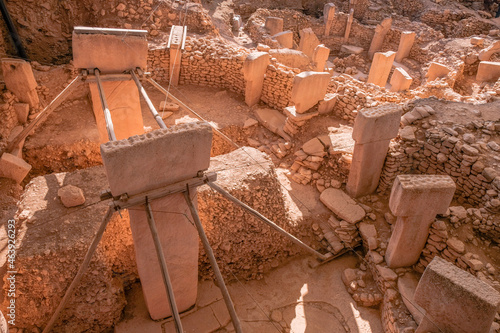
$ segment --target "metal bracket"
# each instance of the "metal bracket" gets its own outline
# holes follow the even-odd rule
[[[118,196],[113,196],[113,204],[119,209],[125,209],[137,205],[142,205],[146,204],[146,196],[149,201],[163,197],[170,194],[179,193],[186,191],[186,186],[193,188],[215,181],[218,175],[214,172],[202,172],[200,176],[190,179],[182,181],[156,189],[133,195],[122,194]]]

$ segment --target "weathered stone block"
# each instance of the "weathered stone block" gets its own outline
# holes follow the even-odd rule
[[[0,177],[12,179],[19,183],[24,179],[31,169],[31,165],[27,163],[22,159],[11,154],[7,153],[3,153],[0,159]]]
[[[402,68],[397,67],[394,71],[390,81],[391,87],[390,91],[395,92],[407,90],[409,89],[413,80],[409,74]]]
[[[397,216],[420,216],[424,215],[428,212],[432,212],[435,214],[444,214],[448,208],[455,192],[456,186],[452,178],[447,175],[398,175],[395,180],[390,197],[389,206],[393,214]]]
[[[328,72],[317,72],[307,71],[296,75],[293,82],[293,86],[291,94],[291,102],[295,105],[297,113],[304,113],[315,105],[324,98],[327,91],[327,89],[331,76]]]
[[[266,70],[270,62],[270,55],[265,52],[255,52],[250,54],[249,54],[245,60],[243,70],[245,81],[245,101],[248,106],[252,106],[258,103],[261,97],[263,84]]]
[[[500,294],[489,285],[465,271],[439,257],[435,257],[427,267],[423,274],[415,291],[415,302],[425,310],[429,321],[425,331],[436,332],[477,333],[488,333],[500,303]]]
[[[91,69],[97,68],[103,73],[120,73],[124,71],[139,68],[146,69],[147,65],[148,45],[146,37],[148,32],[144,30],[110,29],[101,28],[75,27],[73,32],[72,41],[74,68]]]
[[[2,66],[3,76],[7,89],[11,91],[22,103],[27,103],[32,107],[38,108],[39,104],[39,98],[36,89],[37,85],[38,85],[34,77],[31,66],[26,60],[5,58],[1,60],[2,62]]]
[[[380,52],[375,53],[373,59],[368,76],[367,83],[372,83],[376,85],[381,87],[385,87],[388,78],[391,70],[394,59],[396,53],[392,51],[389,51],[384,53]]]
[[[283,32],[283,25],[284,23],[282,18],[276,17],[267,17],[266,20],[265,24],[265,28],[268,29],[270,35],[275,35],[278,33]]]
[[[497,81],[500,76],[500,62],[495,62],[483,61],[479,63],[479,64],[476,77],[476,80],[480,82],[489,81]]]
[[[134,135],[139,135],[144,133],[143,119],[142,116],[138,89],[133,81],[129,81],[109,82],[102,82],[103,90],[107,101],[111,116],[115,135],[118,140],[126,139]],[[89,85],[94,113],[99,134],[100,143],[104,143],[109,141],[104,115],[98,89],[96,83],[89,83]]]
[[[315,47],[321,43],[311,28],[306,28],[301,30],[300,29],[299,35],[300,33],[300,37],[299,50],[305,53],[308,57],[312,58]]]
[[[293,48],[293,32],[289,30],[275,34],[273,37],[282,47],[287,48]]]
[[[200,122],[178,125],[165,129],[161,129],[139,136],[134,136],[128,139],[101,144],[101,153],[108,177],[111,191],[114,196],[126,193],[131,195],[168,185],[180,181],[196,177],[199,171],[207,170],[210,160],[210,151],[212,136],[212,129],[208,123]]]
[[[348,222],[353,224],[358,222],[365,217],[365,212],[351,197],[341,190],[332,188],[328,188],[321,193],[320,198],[321,202],[326,206],[336,215],[340,218]]]
[[[430,66],[427,72],[426,76],[429,82],[434,80],[437,78],[441,78],[445,77],[451,72],[450,68],[444,65],[435,62],[431,62]]]
[[[352,136],[357,144],[361,144],[385,140],[390,140],[398,135],[399,128],[402,111],[401,107],[395,104],[387,104],[385,105],[363,109],[359,111],[355,121]]]

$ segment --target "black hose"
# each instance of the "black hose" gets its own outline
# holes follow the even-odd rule
[[[5,3],[4,0],[0,0],[0,10],[1,12],[8,29],[11,37],[13,41],[18,56],[26,60],[30,60],[29,59],[23,46],[19,35],[15,26],[14,25]]]

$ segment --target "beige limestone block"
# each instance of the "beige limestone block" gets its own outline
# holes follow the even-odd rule
[[[404,91],[409,89],[413,80],[409,74],[403,69],[403,68],[399,67],[394,70],[394,71],[390,81],[391,87],[390,91],[393,92]]]
[[[447,76],[451,71],[451,69],[445,65],[434,62],[431,62],[431,63],[428,70],[426,74],[426,78],[427,78],[429,82],[434,80],[437,78],[442,78]]]
[[[425,310],[426,315],[416,332],[436,332],[477,333],[488,333],[500,304],[500,294],[494,288],[467,272],[441,258],[436,256],[427,267],[419,282],[414,295],[415,302]]]
[[[250,54],[249,54],[245,60],[243,67],[243,71],[245,82],[245,101],[248,106],[252,106],[258,103],[261,97],[265,73],[270,62],[270,55],[265,52],[255,52]]]
[[[433,212],[434,215],[439,214],[444,214],[448,208],[450,204],[456,189],[456,185],[451,177],[447,175],[398,175],[395,180],[393,185],[389,202],[389,207],[395,216],[419,216],[424,215],[428,212]]]
[[[319,39],[317,37],[311,28],[306,28],[301,30],[300,29],[299,35],[300,33],[300,37],[299,50],[305,53],[308,57],[312,58],[314,51],[314,50],[320,43]]]
[[[372,83],[376,85],[381,87],[385,87],[388,78],[392,67],[395,55],[395,52],[389,51],[384,53],[378,52],[374,54],[367,81],[367,83]]]
[[[0,177],[12,179],[19,183],[25,178],[31,169],[31,165],[27,163],[22,159],[18,157],[8,153],[3,153],[0,159]]]
[[[497,81],[500,76],[500,62],[481,61],[479,64],[477,72],[476,79],[478,82],[491,81]]]
[[[284,22],[282,18],[276,17],[267,17],[265,23],[265,28],[268,30],[270,35],[275,35],[279,33],[283,32],[283,28]]]
[[[338,217],[352,224],[356,223],[362,220],[365,216],[365,211],[348,195],[340,189],[328,188],[321,193],[320,198],[321,202],[327,207]]]
[[[22,103],[28,103],[30,107],[37,108],[39,105],[39,98],[36,89],[37,85],[30,63],[20,59],[2,58],[2,68],[3,76],[7,89],[11,91]]]
[[[375,53],[379,51],[381,49],[386,35],[389,31],[391,27],[392,23],[392,19],[390,16],[389,18],[385,18],[380,24],[376,26],[375,31],[368,53],[369,57],[373,57]]]
[[[126,29],[114,29],[121,30],[122,34],[116,34],[106,33],[106,28],[103,33],[86,34],[73,31],[72,42],[74,68],[91,69],[98,68],[103,73],[121,73],[124,71],[134,69],[138,67],[143,69],[147,68],[148,44],[145,34],[140,36],[130,33],[126,34]]]
[[[293,49],[293,32],[289,30],[275,34],[273,37],[282,47],[291,49],[292,47]]]
[[[299,74],[294,77],[293,86],[291,94],[291,101],[296,108],[296,113],[304,113],[315,105],[321,100],[323,100],[326,94],[331,75],[326,72],[319,72],[307,71]]]
[[[186,311],[196,303],[198,276],[198,234],[196,229],[184,215],[185,214],[191,218],[188,207],[182,193],[178,193],[151,201],[151,206],[172,285],[176,304],[180,313]],[[129,209],[130,223],[134,245],[138,270],[145,301],[152,320],[165,318],[172,315],[169,304],[156,251],[148,223],[144,206],[137,206]],[[192,191],[192,198],[196,203],[196,191]]]
[[[319,72],[323,72],[330,53],[330,49],[326,47],[323,44],[319,44],[314,50],[312,59],[313,65],[313,70]]]
[[[146,134],[131,137],[124,140],[109,142],[101,145],[101,153],[111,191],[115,197],[125,193],[131,195],[162,187],[180,181],[196,177],[199,171],[208,170],[210,159],[210,151],[212,139],[212,129],[208,123],[202,122],[196,122],[173,126],[167,129],[159,129]]]
[[[334,4],[332,3],[327,3],[324,5],[323,12],[323,16],[325,27],[325,36],[329,36],[330,35],[331,27],[332,27],[335,16],[335,12],[336,8]]]
[[[403,59],[407,58],[414,43],[415,37],[416,36],[415,32],[405,31],[401,33],[400,41],[397,53],[396,52],[395,61],[400,63]]]
[[[402,112],[402,110],[400,106],[396,104],[387,104],[370,108],[361,109],[356,118],[352,134],[353,139],[358,143],[361,144],[385,140],[389,140],[397,136]]]

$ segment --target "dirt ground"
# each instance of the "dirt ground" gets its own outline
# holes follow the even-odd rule
[[[383,333],[378,309],[358,307],[347,292],[341,280],[341,272],[347,268],[355,268],[359,259],[353,255],[346,255],[341,258],[312,269],[308,265],[315,260],[309,256],[296,258],[265,275],[263,280],[242,283],[238,282],[230,283],[228,287],[244,332],[282,332],[305,333],[349,332],[354,333]],[[180,316],[186,332],[234,332],[228,313],[218,288],[211,282],[200,282],[197,307]],[[128,293],[127,301],[129,305],[125,309],[124,319],[115,328],[115,333],[134,333],[140,331],[153,333],[170,332],[174,330],[172,319],[158,322],[151,321],[147,312],[139,285],[135,285]]]

